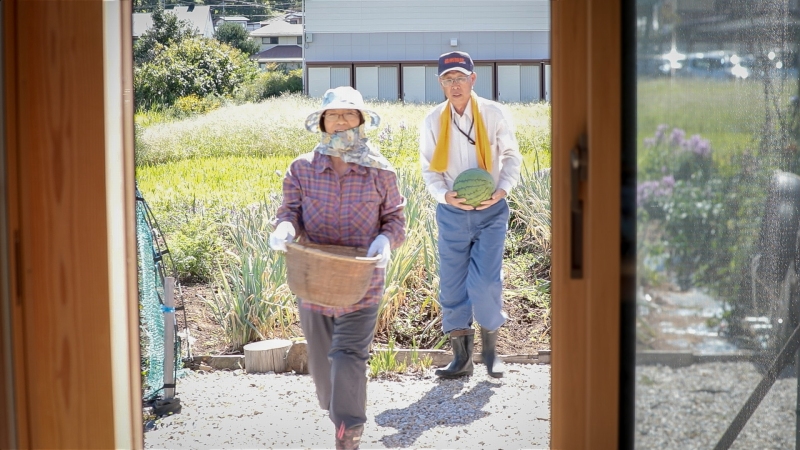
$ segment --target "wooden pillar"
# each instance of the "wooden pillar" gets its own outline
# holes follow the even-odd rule
[[[4,132],[6,192],[3,205],[7,213],[4,253],[9,286],[0,294],[10,316],[10,332],[0,336],[11,354],[13,373],[6,372],[0,380],[13,382],[15,398],[0,397],[4,407],[15,411],[11,430],[0,427],[0,442],[14,441],[14,448],[142,448],[141,411],[138,347],[132,112],[131,1],[68,1],[34,0],[2,2]]]

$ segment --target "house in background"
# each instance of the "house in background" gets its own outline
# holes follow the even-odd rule
[[[222,24],[230,22],[235,23],[240,25],[246,29],[250,20],[246,17],[240,16],[221,16],[214,21],[215,28],[217,28]]]
[[[468,52],[472,56],[478,77],[474,89],[479,96],[505,102],[530,102],[550,99],[550,0],[448,0],[433,3],[427,0],[306,0],[304,15],[304,75],[306,94],[320,98],[328,88],[344,85],[354,86],[367,98],[392,101],[399,100],[406,102],[438,102],[444,99],[437,75],[437,58],[443,53],[456,50]]]
[[[262,27],[250,33],[250,37],[260,43],[260,52],[250,58],[256,60],[262,69],[271,64],[279,64],[288,69],[302,68],[303,58],[302,40],[303,30],[302,20],[298,19],[296,13],[291,13],[280,16],[263,23]],[[294,23],[288,22],[287,17]]]
[[[210,6],[200,5],[191,5],[189,6],[175,6],[174,8],[165,10],[166,12],[175,14],[179,20],[186,20],[195,28],[197,35],[212,38],[215,30],[211,13]],[[133,13],[132,25],[133,39],[134,41],[140,37],[143,33],[153,25],[152,17],[152,13]]]

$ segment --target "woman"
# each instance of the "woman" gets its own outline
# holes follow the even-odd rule
[[[298,298],[301,326],[308,344],[309,371],[313,378],[321,407],[327,410],[335,427],[337,449],[357,449],[366,420],[366,365],[377,319],[378,306],[383,293],[385,272],[393,248],[397,248],[405,239],[404,199],[398,190],[396,173],[386,158],[366,140],[365,128],[378,126],[380,119],[376,113],[365,108],[361,94],[347,85],[326,91],[320,109],[309,115],[305,124],[308,131],[320,133],[320,143],[310,152],[300,156],[291,163],[283,182],[283,201],[277,212],[277,225],[270,237],[270,247],[285,252],[286,244],[301,232],[309,242],[369,248],[367,256],[381,256],[366,294],[358,303],[345,307],[323,307]]]

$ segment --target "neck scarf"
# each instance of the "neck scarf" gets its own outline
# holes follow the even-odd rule
[[[347,163],[354,163],[362,166],[394,171],[394,169],[389,161],[381,154],[377,148],[369,142],[364,130],[364,124],[358,127],[334,133],[321,132],[321,138],[320,142],[313,150],[325,155],[339,157]]]
[[[446,172],[449,155],[449,133],[451,125],[451,105],[449,99],[440,116],[440,131],[432,160],[430,166],[430,170],[437,172]],[[478,109],[477,95],[471,91],[471,110],[474,121],[476,125],[476,140],[475,146],[479,167],[490,172],[492,163],[490,153],[490,147],[486,127]]]

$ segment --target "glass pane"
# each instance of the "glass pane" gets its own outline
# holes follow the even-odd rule
[[[797,39],[797,1],[729,0],[637,0],[637,283],[635,448],[796,448],[797,371],[789,337],[798,324],[800,302],[798,233],[800,220],[800,189]]]

